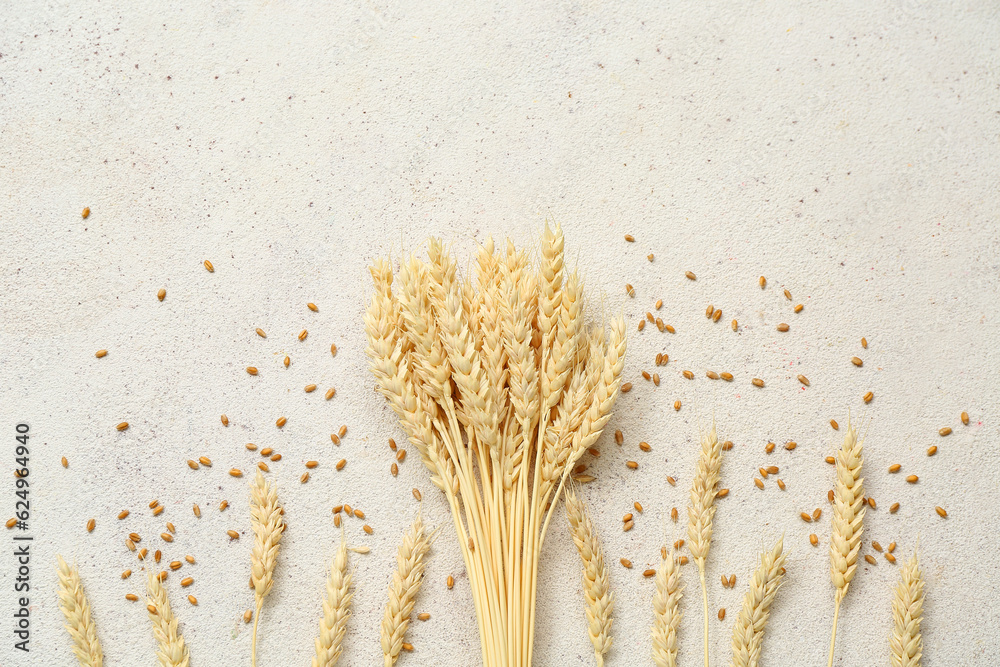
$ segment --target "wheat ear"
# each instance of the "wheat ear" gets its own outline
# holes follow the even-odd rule
[[[675,554],[671,551],[668,557],[663,559],[657,571],[655,583],[656,591],[653,599],[654,621],[652,628],[652,658],[657,667],[676,667],[678,650],[677,633],[682,616],[679,606],[679,602],[682,596],[680,582],[680,571]]]
[[[836,483],[834,493],[830,554],[831,558],[831,579],[835,587],[835,611],[831,637],[828,667],[832,667],[834,655],[837,625],[841,603],[855,574],[865,511],[863,480],[861,476],[862,462],[862,443],[858,438],[857,428],[849,424],[842,446],[836,457]]]
[[[57,556],[60,607],[66,619],[66,628],[74,643],[73,651],[82,667],[103,667],[103,653],[97,636],[95,623],[91,615],[90,606],[85,594],[76,565],[69,567],[61,556]]]
[[[611,647],[613,640],[611,635],[612,615],[614,604],[614,597],[609,586],[609,574],[598,537],[581,499],[572,489],[567,489],[565,497],[566,510],[572,537],[583,563],[583,587],[586,604],[586,613],[590,640],[594,648],[596,664],[600,667],[604,664],[604,655]]]
[[[915,553],[902,569],[900,575],[900,580],[895,589],[892,604],[894,624],[890,642],[892,667],[919,667],[921,663],[922,649],[922,641],[920,626],[924,596],[924,579]]]
[[[380,638],[385,667],[392,667],[399,655],[414,603],[422,581],[424,568],[424,557],[430,549],[430,543],[419,515],[404,536],[397,555],[397,569],[393,574],[388,593],[388,602],[380,628]]]
[[[154,575],[151,571],[147,571],[147,612],[152,623],[154,636],[158,644],[157,656],[159,667],[189,667],[189,651],[178,631],[178,620],[173,613],[165,590],[158,576]]]
[[[254,588],[256,609],[252,639],[251,658],[252,666],[256,667],[256,649],[258,624],[263,601],[270,591],[273,583],[273,575],[280,541],[284,531],[281,508],[278,503],[276,486],[266,481],[258,469],[255,479],[251,484],[250,514],[254,537],[254,543],[251,556],[251,582]]]
[[[714,503],[718,491],[721,463],[721,448],[714,425],[710,431],[701,435],[701,450],[690,494],[690,504],[688,508],[688,542],[689,550],[698,567],[703,599],[704,623],[704,666],[709,667],[709,614],[705,576],[705,564],[711,542],[715,509]]]
[[[326,585],[326,596],[323,602],[323,618],[320,622],[319,635],[315,640],[316,654],[312,661],[312,667],[335,667],[341,655],[343,640],[345,635],[347,622],[351,614],[350,609],[353,594],[350,590],[352,575],[347,569],[347,548],[342,529],[339,548],[332,562]]]
[[[771,550],[766,550],[761,554],[760,562],[744,598],[742,608],[733,630],[732,646],[733,652],[732,667],[758,667],[764,631],[769,615],[771,605],[781,584],[785,559],[782,537]]]

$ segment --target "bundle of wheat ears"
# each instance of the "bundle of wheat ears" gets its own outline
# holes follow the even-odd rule
[[[564,267],[562,232],[545,227],[537,267],[528,254],[510,244],[498,253],[491,240],[479,249],[473,276],[460,277],[457,262],[436,238],[428,242],[428,262],[411,255],[403,259],[395,283],[389,262],[379,259],[371,268],[375,289],[365,317],[370,363],[378,388],[397,415],[411,443],[418,449],[435,485],[446,495],[472,588],[485,666],[526,666],[532,663],[537,567],[549,520],[574,466],[599,437],[618,395],[626,346],[623,319],[614,320],[609,329],[585,325],[583,289],[579,276]]]

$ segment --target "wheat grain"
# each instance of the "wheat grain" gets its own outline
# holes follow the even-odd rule
[[[254,543],[251,555],[251,583],[254,590],[256,610],[252,640],[251,657],[253,667],[256,667],[256,653],[257,631],[263,601],[270,591],[273,583],[273,577],[280,541],[285,528],[282,519],[282,508],[278,503],[276,486],[266,481],[262,474],[258,471],[251,487],[250,510],[252,527],[254,534]]]
[[[567,489],[565,497],[565,504],[572,537],[583,564],[583,586],[589,637],[594,648],[596,664],[600,667],[604,665],[604,656],[612,645],[611,627],[613,620],[614,596],[610,589],[609,572],[604,561],[603,551],[592,523],[579,496],[573,490]],[[632,514],[626,514],[626,526],[631,523]]]
[[[708,632],[709,622],[707,592],[705,581],[705,562],[710,548],[716,499],[720,474],[722,449],[713,423],[711,431],[702,433],[700,454],[690,494],[690,504],[688,508],[688,528],[689,550],[698,567],[703,596],[704,616],[704,659],[705,667],[709,666],[709,647]]]
[[[189,667],[189,651],[178,631],[178,620],[172,611],[165,589],[159,576],[155,576],[151,571],[147,571],[147,608],[149,617],[153,627],[153,633],[157,643],[157,656],[159,667]]]
[[[74,644],[73,651],[82,667],[103,667],[103,655],[88,601],[80,579],[78,569],[75,565],[70,567],[61,556],[57,556],[60,607],[66,620],[65,626]]]
[[[347,568],[347,549],[342,530],[340,544],[336,554],[332,561],[326,584],[326,596],[323,602],[323,616],[319,626],[319,635],[315,640],[315,648],[316,654],[312,661],[312,667],[334,667],[340,658],[347,622],[351,614],[350,609],[353,594],[350,590],[352,575]]]
[[[678,649],[677,634],[682,615],[678,605],[682,596],[680,582],[680,572],[675,555],[672,551],[668,557],[662,559],[656,574],[655,586],[656,590],[653,600],[654,620],[651,631],[652,639],[652,657],[657,667],[675,667]]]
[[[835,607],[828,667],[832,667],[834,655],[837,623],[841,603],[855,574],[858,552],[860,547],[865,507],[863,480],[861,470],[863,461],[862,446],[855,425],[848,424],[843,443],[836,457],[836,478],[830,547],[831,567],[831,580],[835,587]]]
[[[380,639],[385,667],[392,667],[399,655],[414,603],[422,581],[424,568],[424,558],[430,547],[430,543],[419,515],[405,534],[397,554],[397,568],[394,572],[389,588],[388,601],[380,628]]]
[[[759,661],[764,631],[769,615],[771,605],[781,584],[785,559],[782,537],[771,550],[766,550],[761,554],[760,563],[750,583],[750,587],[744,597],[743,605],[733,631],[732,643],[733,657],[731,667],[756,667]]]

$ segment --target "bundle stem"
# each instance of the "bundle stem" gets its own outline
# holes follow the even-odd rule
[[[832,667],[834,658],[835,643],[839,613],[842,597],[838,594],[835,600],[835,611],[832,628],[829,657],[828,662],[828,667]]]
[[[540,420],[538,427],[538,436],[535,448],[535,465],[533,471],[533,488],[531,500],[531,511],[529,515],[528,557],[531,568],[530,589],[527,601],[529,608],[526,615],[527,633],[527,639],[525,648],[524,665],[532,665],[534,629],[535,600],[537,585],[538,554],[540,550],[540,545],[538,531],[538,519],[544,508],[539,502],[543,445],[544,447],[544,435],[548,422],[548,416]]]
[[[472,558],[467,543],[467,535],[461,520],[461,511],[458,505],[458,501],[451,488],[447,486],[446,496],[451,508],[452,516],[459,542],[460,548],[467,571],[470,575],[470,584],[473,590],[477,590],[479,584],[475,574],[477,570],[473,567]],[[482,608],[482,601],[478,595],[473,596],[477,620],[480,632],[481,649],[484,656],[488,655],[486,643],[485,612]]]
[[[251,661],[252,667],[256,667],[256,655],[257,633],[259,619],[262,607],[263,599],[262,597],[258,597],[256,604],[256,608],[254,618],[254,624],[252,636],[251,655]]]
[[[704,663],[705,667],[709,667],[709,613],[705,572],[705,558],[700,558],[696,560],[698,566],[703,600],[704,622],[704,637],[703,641],[704,647]]]

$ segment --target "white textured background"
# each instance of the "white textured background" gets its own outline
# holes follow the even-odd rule
[[[329,507],[345,500],[365,510],[376,535],[349,521],[348,538],[373,550],[355,559],[357,588],[344,665],[378,664],[377,629],[397,541],[418,508],[409,489],[425,490],[424,516],[441,530],[416,609],[434,616],[410,629],[415,649],[400,665],[478,664],[479,649],[470,597],[448,515],[415,455],[391,478],[387,437],[401,439],[366,370],[361,324],[368,261],[442,234],[464,258],[490,233],[533,246],[545,218],[564,223],[568,253],[587,278],[594,317],[624,309],[631,330],[658,297],[677,334],[633,333],[626,369],[635,386],[610,424],[626,433],[622,449],[607,438],[586,498],[604,539],[618,601],[610,666],[647,664],[652,582],[639,574],[681,530],[666,518],[673,505],[683,509],[694,463],[697,429],[715,417],[722,438],[732,440],[709,565],[713,665],[727,662],[730,629],[759,548],[784,534],[791,556],[763,651],[765,665],[825,664],[833,605],[827,570],[828,511],[818,526],[802,524],[798,512],[823,506],[834,471],[822,461],[839,442],[827,420],[861,419],[866,429],[867,484],[879,507],[869,515],[864,543],[897,541],[900,560],[920,544],[927,580],[925,665],[996,665],[1000,651],[997,541],[1000,205],[1000,17],[993,1],[753,2],[740,9],[721,2],[388,3],[190,2],[8,2],[0,22],[0,437],[4,469],[12,466],[15,423],[30,422],[34,545],[31,656],[13,652],[11,533],[0,530],[0,664],[75,665],[55,600],[55,553],[79,562],[110,667],[152,664],[153,643],[143,608],[123,599],[140,584],[118,576],[135,562],[122,543],[132,529],[154,550],[166,520],[178,526],[167,560],[193,553],[197,608],[183,601],[176,574],[167,581],[195,666],[249,665],[249,633],[238,617],[251,605],[246,481],[227,476],[230,467],[253,468],[246,441],[276,448],[285,458],[273,466],[290,524],[261,626],[261,665],[308,664],[327,560],[337,542]],[[560,522],[546,544],[538,598],[537,664],[590,665],[575,553]],[[836,665],[888,665],[889,589],[899,570],[877,554],[877,566],[862,565],[842,611]],[[681,665],[699,664],[701,642],[695,569],[688,567]],[[752,487],[757,466],[778,464],[789,489]],[[659,350],[671,356],[658,389],[638,377]],[[631,533],[622,534],[620,518],[637,498],[647,507]],[[0,519],[13,513],[13,479],[0,485]],[[914,487],[885,471],[895,461],[922,479]],[[762,453],[767,440],[799,442],[795,452]],[[322,461],[308,485],[297,482],[307,459]],[[723,322],[713,325],[702,316],[708,302],[724,309]],[[215,467],[192,472],[183,461],[209,455]],[[732,384],[704,379],[708,368],[736,374]],[[351,430],[338,450],[327,436],[343,423]],[[738,575],[735,591],[719,587],[721,573]],[[155,497],[168,509],[156,519],[145,505]]]

